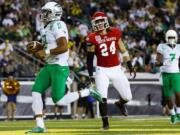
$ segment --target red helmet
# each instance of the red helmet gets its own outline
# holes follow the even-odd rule
[[[91,22],[92,26],[92,29],[97,32],[97,31],[101,31],[105,29],[109,28],[109,24],[108,19],[105,13],[103,12],[97,12],[93,14]]]

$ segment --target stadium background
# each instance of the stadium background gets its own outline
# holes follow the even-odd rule
[[[158,73],[159,69],[155,67],[156,48],[159,43],[164,42],[164,34],[168,29],[172,28],[179,32],[180,28],[180,0],[100,0],[88,0],[84,1],[76,0],[59,0],[59,1],[63,7],[63,20],[67,23],[70,36],[69,46],[70,50],[70,56],[69,63],[75,79],[71,90],[77,90],[78,82],[83,74],[79,74],[86,71],[86,47],[85,38],[91,30],[90,25],[90,17],[94,12],[99,10],[105,12],[109,18],[110,24],[121,29],[123,33],[123,40],[130,53],[132,60],[132,64],[136,66],[138,72],[153,74]],[[2,80],[12,73],[18,80],[25,81],[33,81],[35,75],[43,64],[43,62],[26,53],[26,46],[28,42],[34,40],[41,41],[39,33],[40,26],[39,15],[40,7],[46,2],[43,0],[0,0],[0,33],[1,37],[0,52],[0,76]],[[159,85],[141,85],[135,84],[137,85],[132,85],[134,97],[134,99],[142,99],[141,102],[148,101],[148,94],[157,104],[154,110],[148,107],[148,102],[145,106],[147,108],[145,112],[141,111],[137,114],[161,114],[161,110],[159,108],[161,105],[161,94]],[[27,90],[23,85],[20,94],[22,96],[25,90],[30,96],[30,86]],[[152,77],[147,84],[150,84],[154,81],[158,84],[159,75],[156,75],[155,80]],[[19,109],[17,107],[17,115],[24,115],[20,104]],[[136,114],[137,107],[130,110],[130,114]],[[29,105],[24,108],[25,111],[30,110],[28,111],[33,113]],[[128,72],[123,61],[122,62],[124,70]],[[111,92],[110,97],[114,97],[114,92]],[[2,94],[1,98],[4,103],[5,100]],[[3,108],[0,114],[4,115]],[[152,89],[155,92],[151,95]],[[141,80],[139,81],[146,80],[146,77]],[[112,113],[114,109],[110,109]],[[22,106],[24,106],[23,102]]]

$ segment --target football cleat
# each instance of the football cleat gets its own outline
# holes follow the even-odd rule
[[[109,129],[109,125],[105,125],[107,126],[104,126],[99,130],[104,131],[110,130]]]
[[[38,127],[33,128],[32,130],[25,132],[26,134],[35,133],[45,133],[46,131],[46,129],[44,128]]]
[[[123,104],[118,101],[114,103],[119,109],[124,116],[128,116],[127,108],[125,104]]]
[[[94,86],[91,86],[89,87],[90,95],[91,96],[95,99],[100,102],[103,102],[102,96],[101,95],[96,89]]]
[[[176,115],[171,115],[171,119],[169,120],[171,120],[171,124],[176,124]]]

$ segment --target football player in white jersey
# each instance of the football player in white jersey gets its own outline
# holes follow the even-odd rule
[[[93,89],[85,89],[79,92],[75,92],[69,93],[65,95],[65,85],[69,74],[68,59],[69,55],[68,46],[68,31],[65,22],[61,21],[60,19],[62,15],[62,9],[60,5],[58,3],[54,2],[48,2],[42,7],[41,16],[42,21],[44,25],[44,27],[41,32],[42,42],[43,48],[42,50],[38,50],[34,55],[39,58],[41,59],[45,59],[47,63],[41,70],[38,74],[35,80],[35,84],[33,85],[32,92],[32,96],[33,100],[32,104],[32,108],[35,114],[36,120],[36,127],[26,133],[41,133],[45,132],[45,127],[43,119],[43,105],[41,95],[43,93],[51,86],[52,91],[51,92],[51,96],[54,103],[58,105],[66,105],[76,100],[80,97],[84,97],[89,95],[93,96],[96,100],[102,101],[100,94]]]
[[[171,118],[171,123],[175,125],[176,121],[180,122],[180,72],[179,67],[180,49],[180,44],[177,44],[178,38],[177,32],[173,30],[168,30],[165,35],[166,43],[162,44],[159,44],[157,50],[157,65],[160,66],[161,66],[160,69],[162,73],[163,89],[165,100],[170,110]],[[172,95],[175,94],[176,112],[175,111],[172,99]]]

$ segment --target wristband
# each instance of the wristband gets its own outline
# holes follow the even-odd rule
[[[132,65],[131,61],[127,61],[127,65],[130,70],[132,69]]]

